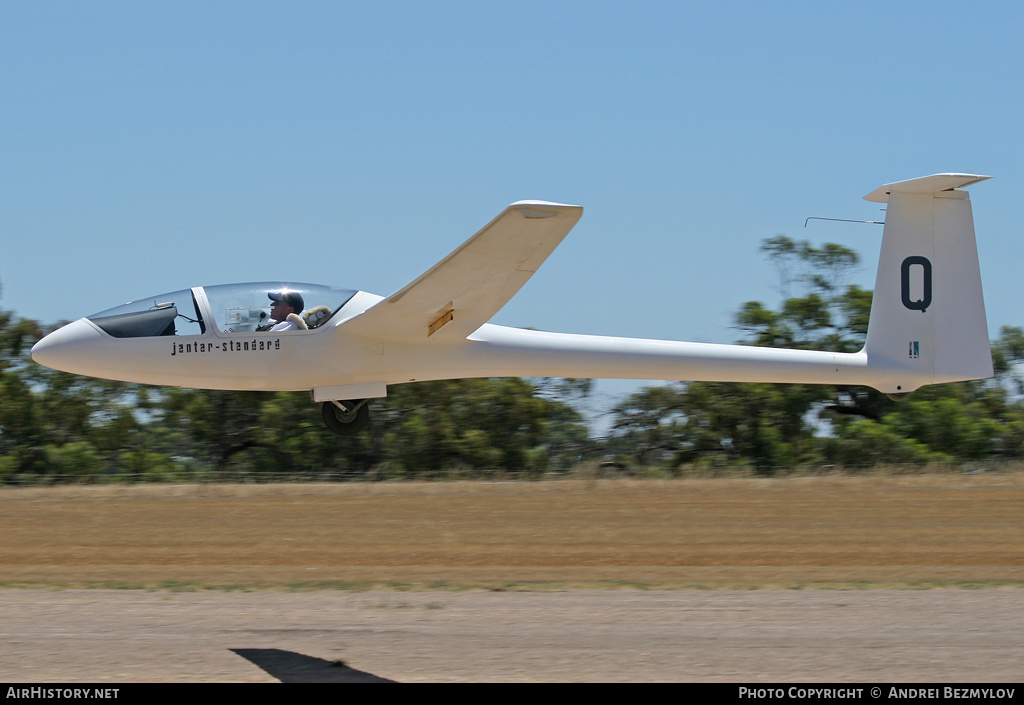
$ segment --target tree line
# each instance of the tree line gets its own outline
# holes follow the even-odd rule
[[[1020,459],[1024,453],[1024,381],[1016,366],[1024,357],[1024,329],[1004,326],[992,347],[996,376],[990,380],[925,387],[899,403],[864,387],[679,382],[642,389],[612,408],[608,436],[594,439],[578,406],[590,391],[590,380],[501,378],[440,381],[391,386],[388,397],[373,402],[370,428],[352,437],[337,437],[324,429],[319,410],[306,393],[239,392],[152,387],[75,376],[38,366],[28,357],[31,346],[53,328],[0,309],[0,483],[64,481],[150,481],[282,478],[393,478],[495,472],[529,475],[602,465],[675,474],[714,468],[751,468],[764,475],[786,468]],[[762,250],[778,272],[781,303],[775,310],[755,301],[744,304],[734,317],[742,344],[849,352],[861,349],[866,333],[872,292],[844,283],[858,263],[857,253],[839,245],[814,246],[782,236],[763,241]]]

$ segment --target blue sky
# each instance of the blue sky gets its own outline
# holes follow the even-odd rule
[[[996,176],[972,189],[990,327],[1024,325],[1020,289],[1024,122],[1024,4],[1017,2],[503,2],[30,2],[0,0],[0,307],[46,322],[75,318],[133,299],[195,285],[272,279],[334,284],[389,295],[440,259],[512,201],[535,198],[584,205],[581,224],[493,322],[552,330],[733,343],[732,315],[745,300],[777,304],[775,272],[758,251],[762,239],[778,234],[848,245],[864,256],[857,282],[871,288],[881,231],[877,226],[814,222],[804,229],[807,215],[880,220],[878,207],[860,198],[881,184],[949,170]]]

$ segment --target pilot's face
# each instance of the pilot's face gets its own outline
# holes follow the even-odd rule
[[[294,308],[281,301],[274,301],[271,307],[271,319],[279,321],[284,321],[290,313],[294,313]]]

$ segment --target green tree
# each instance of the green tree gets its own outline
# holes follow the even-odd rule
[[[781,466],[819,461],[821,451],[813,436],[822,423],[821,415],[826,409],[869,410],[888,402],[881,395],[865,389],[819,385],[789,385],[696,383],[687,385],[683,407],[702,431],[703,446],[720,445],[766,474]],[[855,252],[840,245],[827,244],[819,248],[781,236],[766,240],[762,247],[780,274],[780,289],[786,296],[776,311],[756,301],[744,304],[736,316],[736,327],[746,335],[738,342],[760,346],[852,352],[862,348],[872,296],[857,286],[843,284],[859,260]]]
[[[566,404],[538,396],[536,386],[521,378],[486,378],[478,379],[448,380],[393,386],[379,415],[384,446],[389,449],[388,457],[407,472],[436,471],[460,467],[514,471],[541,469],[549,464],[562,462],[567,446],[583,445],[588,435],[580,414]]]

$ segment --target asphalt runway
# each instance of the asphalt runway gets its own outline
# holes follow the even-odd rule
[[[256,682],[860,682],[1021,682],[1024,672],[1024,593],[1018,588],[905,590],[576,590],[541,592],[451,591],[280,592],[0,589],[0,681],[25,683]]]

